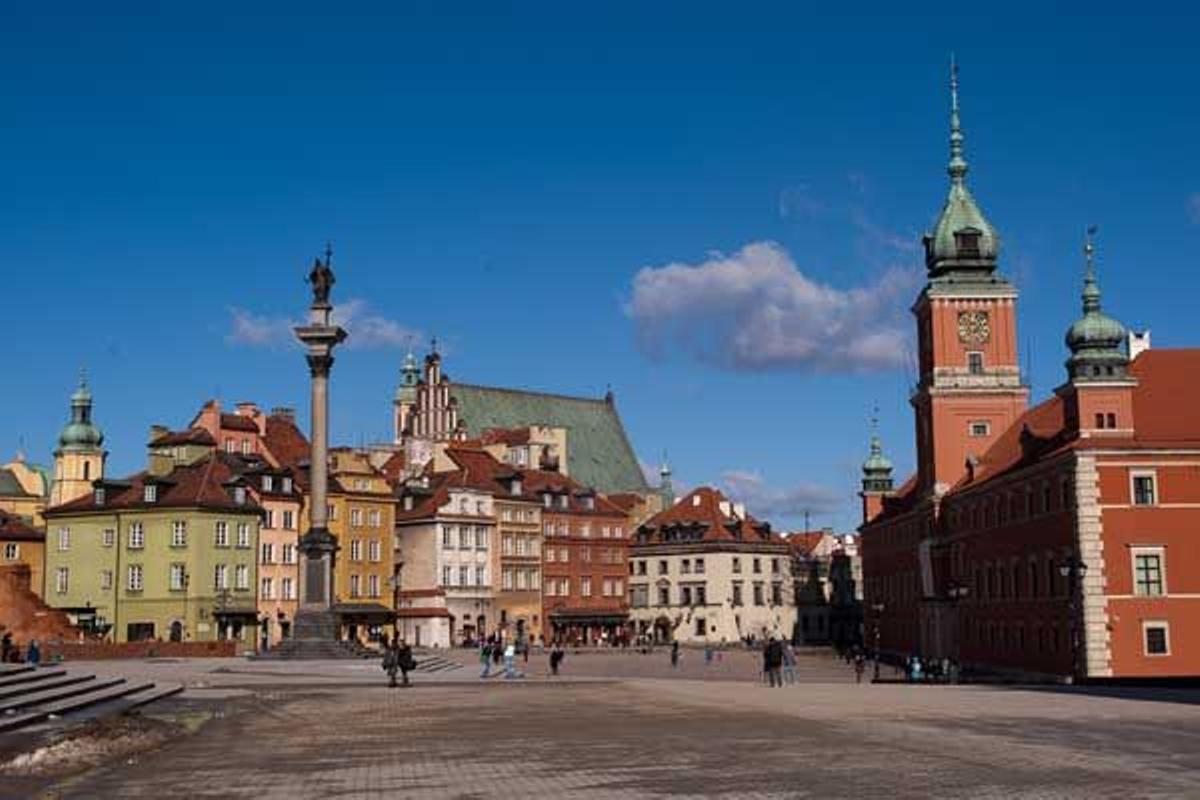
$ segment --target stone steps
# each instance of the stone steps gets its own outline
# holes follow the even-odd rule
[[[131,682],[119,677],[97,680],[94,675],[86,674],[73,675],[62,671],[47,671],[45,679],[13,683],[16,677],[30,677],[32,673],[7,670],[0,674],[0,679],[6,680],[4,693],[0,697],[0,733],[17,730],[55,718],[87,712],[93,716],[121,713],[182,691],[182,685],[157,685],[147,681]]]
[[[47,691],[77,685],[94,679],[93,675],[71,675],[61,671],[50,675],[40,680],[27,680],[14,686],[7,684],[0,684],[0,702],[28,694],[32,691]]]

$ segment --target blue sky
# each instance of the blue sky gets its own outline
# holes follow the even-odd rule
[[[0,416],[0,452],[48,460],[80,365],[89,369],[114,474],[140,468],[150,423],[184,424],[207,397],[307,408],[307,374],[300,352],[272,337],[306,303],[305,270],[329,238],[335,244],[336,300],[350,306],[356,345],[342,350],[334,372],[333,437],[344,444],[384,438],[406,334],[445,341],[447,372],[464,381],[600,396],[610,383],[639,456],[652,463],[667,449],[680,483],[730,483],[782,528],[812,507],[814,523],[849,528],[857,522],[856,485],[872,404],[880,404],[881,432],[900,474],[911,468],[913,444],[905,355],[920,271],[916,241],[938,212],[947,186],[947,58],[958,52],[970,187],[1003,237],[1002,267],[1021,288],[1021,338],[1029,347],[1035,398],[1062,381],[1062,333],[1077,313],[1082,230],[1099,224],[1099,266],[1106,308],[1130,326],[1152,328],[1156,347],[1193,344],[1200,220],[1200,119],[1193,100],[1198,74],[1193,19],[1155,14],[1111,16],[1091,6],[1004,5],[996,15],[974,16],[960,5],[920,12],[864,3],[819,16],[799,5],[609,4],[583,11],[525,4],[520,14],[461,3],[452,17],[385,4],[340,14],[329,4],[291,4],[244,14],[232,4],[196,12],[147,6],[30,16],[30,7],[0,11],[2,224],[10,358]]]

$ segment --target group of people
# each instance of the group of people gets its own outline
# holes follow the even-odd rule
[[[411,648],[403,637],[397,636],[389,640],[385,634],[383,644],[383,652],[382,667],[389,677],[389,686],[395,688],[398,684],[396,678],[397,672],[401,673],[404,687],[410,685],[408,673],[417,667]]]
[[[0,663],[27,663],[36,667],[40,662],[41,658],[40,646],[36,640],[31,640],[25,651],[23,659],[20,646],[14,643],[12,633],[6,630],[0,638]]]
[[[493,666],[499,667],[502,661],[504,666],[504,675],[507,680],[525,676],[516,669],[515,662],[519,653],[522,657],[524,662],[528,664],[529,654],[529,643],[527,639],[520,642],[510,639],[506,642],[498,636],[491,636],[480,647],[479,655],[482,668],[480,678],[491,678]]]
[[[953,659],[947,658],[922,660],[919,655],[913,655],[905,660],[904,664],[906,680],[911,683],[958,683],[961,677],[959,664]]]
[[[796,663],[796,654],[791,642],[771,636],[764,640],[762,648],[763,662],[763,682],[771,688],[780,688],[786,683],[792,685],[797,682]]]

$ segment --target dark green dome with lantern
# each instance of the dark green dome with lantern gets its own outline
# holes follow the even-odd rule
[[[870,453],[862,466],[862,489],[867,492],[890,492],[893,488],[893,464],[883,455],[881,442],[877,434],[873,434],[870,441]]]
[[[87,386],[86,375],[81,374],[79,388],[71,395],[71,419],[59,434],[58,451],[92,451],[100,448],[104,440],[103,432],[92,422],[92,396]]]
[[[1069,377],[1073,380],[1100,381],[1127,377],[1129,359],[1123,349],[1127,334],[1125,327],[1118,321],[1103,313],[1101,309],[1101,294],[1096,277],[1093,258],[1094,248],[1091,238],[1095,228],[1088,230],[1088,237],[1085,245],[1086,269],[1082,299],[1083,316],[1071,325],[1065,336],[1065,342],[1071,354],[1066,363]]]

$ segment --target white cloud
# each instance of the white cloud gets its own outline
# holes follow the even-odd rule
[[[1200,225],[1200,192],[1189,195],[1187,199],[1187,211],[1190,219],[1193,224]]]
[[[346,347],[367,349],[406,348],[421,338],[420,332],[391,319],[373,313],[367,301],[357,298],[348,300],[335,307],[332,317],[335,324],[342,325],[348,332]],[[231,310],[231,327],[225,338],[228,344],[255,347],[275,348],[298,344],[292,329],[307,322],[300,318],[262,316],[235,306]]]
[[[814,514],[830,514],[844,509],[844,497],[829,487],[803,482],[784,488],[769,486],[759,472],[744,470],[727,470],[721,474],[722,489],[734,500],[745,504],[748,510],[756,516],[767,521],[774,521],[780,517],[802,517],[807,512]]]
[[[755,242],[728,256],[716,252],[699,264],[674,263],[641,269],[634,278],[633,295],[626,309],[634,321],[638,345],[647,356],[660,359],[679,354],[715,367],[746,371],[793,369],[827,372],[856,372],[890,369],[904,366],[910,325],[904,314],[919,278],[915,270],[890,268],[872,285],[842,290],[814,281],[800,271],[789,254],[774,242]]]

